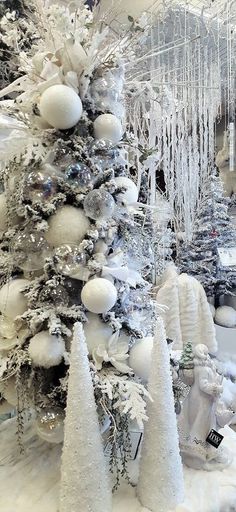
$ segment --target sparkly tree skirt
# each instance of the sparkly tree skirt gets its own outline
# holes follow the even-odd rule
[[[47,444],[35,436],[31,429],[27,431],[25,438],[26,453],[24,457],[17,460],[16,454],[17,448],[15,430],[15,420],[10,420],[3,423],[0,428],[0,511],[5,512],[58,512],[58,497],[60,473],[60,462],[61,450],[60,446]],[[225,437],[223,442],[234,455],[234,459],[232,465],[221,472],[215,471],[208,473],[185,468],[185,475],[186,497],[184,505],[177,508],[176,512],[231,512],[236,511],[236,433],[227,426],[222,432]],[[123,483],[119,490],[114,496],[113,507],[113,512],[147,512],[147,509],[142,508],[135,497],[135,489]],[[137,480],[137,462],[131,462],[130,469],[133,481]]]

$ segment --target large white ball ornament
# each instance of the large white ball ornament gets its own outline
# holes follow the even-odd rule
[[[46,89],[42,94],[39,105],[40,116],[52,127],[63,130],[72,128],[77,124],[82,114],[82,104],[79,96],[73,89],[65,85],[57,84],[59,85],[54,85]]]
[[[51,368],[49,367],[57,366],[61,361],[65,351],[65,345],[64,340],[60,337],[55,336],[50,334],[49,331],[41,331],[31,338],[29,345],[28,351],[33,364],[38,367]]]
[[[128,363],[130,367],[134,370],[135,374],[143,380],[147,382],[149,378],[149,375],[151,363],[151,357],[153,345],[153,337],[149,336],[142,339],[136,342],[130,351],[129,363]]]
[[[90,312],[99,314],[108,312],[115,304],[117,300],[117,291],[115,287],[111,282],[106,279],[102,278],[96,278],[88,281],[83,288],[81,294],[81,298],[84,305]]]
[[[231,328],[236,326],[236,312],[232,307],[228,306],[221,306],[217,308],[215,315],[215,322],[221,326]]]
[[[138,198],[138,189],[134,182],[130,179],[126,177],[122,176],[121,176],[114,179],[115,182],[118,187],[125,187],[126,190],[118,195],[118,197],[121,201],[125,201],[128,205],[129,204],[137,202]]]
[[[118,143],[121,139],[123,134],[123,130],[121,122],[115,115],[111,114],[103,114],[98,116],[94,122],[94,134],[96,139],[103,139],[108,140],[114,143]]]
[[[69,244],[73,244],[80,243],[83,239],[89,228],[90,224],[89,220],[85,215],[82,209],[76,208],[72,206],[67,205],[57,210],[57,212],[51,216],[48,222],[49,226],[49,230],[46,232],[45,237],[51,247],[58,247],[66,243]]]
[[[27,300],[22,291],[29,283],[29,281],[25,279],[14,279],[3,286],[0,290],[0,312],[6,316],[12,319],[19,315],[22,315],[28,308],[27,304]]]

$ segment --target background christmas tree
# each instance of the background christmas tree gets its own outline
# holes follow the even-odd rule
[[[178,255],[178,265],[181,272],[185,272],[195,277],[200,281],[209,297],[214,296],[219,297],[220,295],[229,293],[236,283],[236,267],[225,267],[221,264],[218,249],[223,248],[236,247],[236,231],[228,213],[228,200],[224,197],[222,182],[214,171],[205,185],[205,193],[199,206],[194,227],[192,241],[188,244],[183,244]]]
[[[147,269],[147,259],[145,233],[140,236],[139,225],[138,189],[130,176],[127,164],[123,157],[125,144],[122,140],[124,129],[123,86],[124,80],[124,62],[133,58],[137,37],[137,31],[117,42],[116,35],[94,19],[89,7],[83,7],[73,12],[67,6],[53,5],[48,7],[38,1],[31,5],[32,15],[23,19],[26,29],[22,47],[22,32],[17,30],[14,15],[4,17],[2,25],[5,43],[10,51],[15,40],[15,50],[19,48],[19,60],[22,76],[2,90],[1,97],[16,98],[1,101],[0,136],[1,177],[4,190],[0,196],[0,229],[1,233],[0,254],[0,363],[1,409],[9,402],[17,410],[18,436],[20,442],[27,410],[35,410],[38,435],[50,442],[60,442],[63,438],[63,422],[66,403],[71,340],[73,327],[76,321],[83,322],[100,423],[107,417],[111,419],[111,470],[115,464],[118,475],[121,467],[117,465],[118,451],[122,462],[122,474],[125,474],[127,457],[129,450],[129,419],[136,419],[140,425],[147,419],[145,396],[147,392],[128,364],[129,348],[139,339],[151,334],[154,315],[153,304],[149,293],[151,285],[143,277]]]

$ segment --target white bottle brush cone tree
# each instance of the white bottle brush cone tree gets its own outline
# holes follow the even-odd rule
[[[71,350],[71,357],[65,425],[65,434],[62,458],[60,503],[60,512],[111,512],[112,507],[111,488],[109,484],[97,414],[92,382],[87,354],[87,347],[84,335],[82,324],[75,324]]]
[[[153,401],[149,402],[147,412],[149,420],[145,428],[140,465],[140,471],[137,492],[141,504],[152,512],[169,512],[182,502],[184,497],[184,487],[182,465],[179,448],[177,424],[174,406],[174,398],[172,388],[172,382],[170,368],[170,358],[164,330],[163,321],[159,318],[157,322],[152,355],[152,364],[150,372],[149,385],[149,393],[151,394]]]

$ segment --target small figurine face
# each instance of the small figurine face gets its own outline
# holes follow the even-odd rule
[[[209,354],[207,346],[203,344],[197,344],[193,349],[194,356],[198,358],[199,359],[203,360],[207,360]]]

